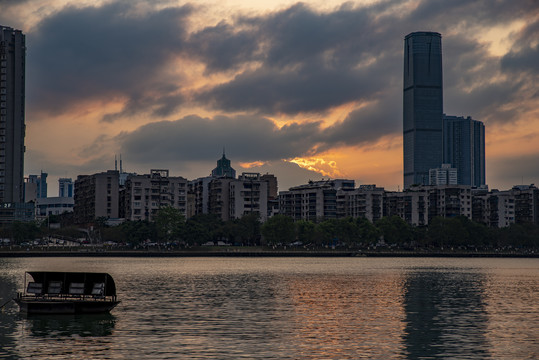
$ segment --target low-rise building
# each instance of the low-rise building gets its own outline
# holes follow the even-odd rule
[[[60,215],[67,212],[73,212],[74,206],[74,197],[48,197],[46,198],[38,198],[36,202],[36,219],[43,219],[50,215]]]

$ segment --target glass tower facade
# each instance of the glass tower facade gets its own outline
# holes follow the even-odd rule
[[[442,142],[443,93],[441,35],[435,32],[415,32],[405,36],[404,47],[403,115],[403,142],[404,188],[406,189],[415,184],[429,185],[429,170],[440,167],[443,159]]]
[[[480,121],[474,120],[468,116],[467,118],[461,117],[444,115],[443,122],[443,151],[444,163],[448,163],[458,170],[458,184],[479,187],[485,185],[485,129],[484,124]]]

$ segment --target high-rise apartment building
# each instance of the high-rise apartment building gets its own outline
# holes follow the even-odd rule
[[[427,185],[429,181],[429,170],[441,166],[443,157],[442,152],[443,83],[442,68],[441,34],[434,32],[415,32],[405,36],[404,51],[403,113],[403,124],[404,188],[406,189],[415,184],[422,184]]]
[[[22,203],[24,199],[24,162],[25,112],[25,36],[21,31],[0,25],[0,203]]]
[[[475,187],[485,186],[485,125],[480,121],[474,120],[470,117],[461,117],[444,115],[443,120],[443,153],[444,163],[452,164],[452,167],[457,169],[458,185],[469,185]]]
[[[79,175],[76,180],[74,185],[74,218],[76,223],[90,223],[101,217],[109,219],[119,217],[119,172],[114,170],[90,175]]]
[[[132,221],[143,220],[153,221],[157,213],[161,208],[170,207],[177,209],[181,214],[185,216],[187,211],[187,194],[188,182],[185,178],[178,176],[169,176],[169,169],[151,169],[150,174],[142,175],[132,175],[128,177],[125,183],[125,196],[124,198],[125,218]]]

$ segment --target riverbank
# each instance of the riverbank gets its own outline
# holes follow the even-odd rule
[[[38,249],[16,250],[6,250],[0,249],[0,258],[17,257],[478,257],[535,258],[539,258],[539,252],[531,250],[525,251],[514,250],[510,251],[474,251],[452,250],[419,250],[415,251],[395,250],[341,250],[323,249],[319,250],[289,249],[273,249],[257,247],[249,248],[229,248],[225,249],[219,248],[176,250],[113,250],[98,248],[94,249],[74,248],[62,250],[44,250]]]

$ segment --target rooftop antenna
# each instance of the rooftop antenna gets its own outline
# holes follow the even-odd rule
[[[115,155],[115,171],[119,170],[117,168],[117,155]]]
[[[121,153],[120,156],[120,173],[123,173],[122,160]]]

